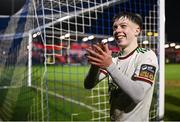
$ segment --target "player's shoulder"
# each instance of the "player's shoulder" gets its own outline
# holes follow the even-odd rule
[[[136,52],[140,54],[144,54],[152,51],[150,48],[146,48],[138,47],[136,48]]]
[[[153,50],[148,48],[142,48],[140,47],[136,49],[136,56],[138,61],[143,62],[141,61],[151,60],[149,61],[153,62],[157,63],[157,56]]]
[[[138,47],[136,50],[137,55],[139,55],[143,57],[146,56],[151,57],[149,56],[154,56],[152,57],[156,56],[155,52],[151,49],[150,48],[146,48]]]

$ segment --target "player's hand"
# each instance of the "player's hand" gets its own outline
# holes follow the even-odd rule
[[[85,50],[87,50],[87,58],[89,63],[93,65],[97,66],[104,69],[111,65],[112,63],[112,58],[111,53],[112,53],[109,49],[107,44],[95,44],[95,46],[94,44],[92,49],[91,47]]]

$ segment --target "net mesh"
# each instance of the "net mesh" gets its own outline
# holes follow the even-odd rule
[[[153,49],[159,57],[158,47],[159,43],[159,5],[157,0],[147,0],[143,1],[139,0],[31,0],[33,1],[27,0],[25,5],[19,13],[10,17],[6,18],[8,21],[7,27],[1,31],[0,40],[0,55],[2,60],[0,60],[0,71],[1,75],[0,80],[1,89],[2,93],[1,98],[3,99],[0,105],[0,118],[3,120],[26,120],[77,121],[109,121],[109,103],[108,84],[106,79],[99,83],[95,88],[90,91],[83,88],[83,81],[87,73],[89,66],[85,57],[85,49],[93,44],[103,40],[109,41],[108,42],[109,47],[115,55],[119,50],[112,36],[112,23],[111,21],[114,15],[124,11],[139,13],[143,18],[143,30],[140,36],[139,41],[140,46]],[[150,120],[157,120],[158,118],[159,79],[157,78],[153,100],[150,113]]]

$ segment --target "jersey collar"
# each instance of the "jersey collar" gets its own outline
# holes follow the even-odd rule
[[[123,57],[124,56],[120,56],[123,54],[123,51],[120,52],[118,58],[122,60],[127,58],[133,54],[136,50],[138,48],[140,47],[138,47],[136,48],[132,51],[132,52],[127,55]]]

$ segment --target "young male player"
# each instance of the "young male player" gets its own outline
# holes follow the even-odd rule
[[[140,16],[136,14],[132,13],[122,13],[114,17],[113,24],[113,34],[118,46],[122,49],[117,57],[112,57],[111,52],[108,48],[108,44],[97,44],[92,47],[87,49],[87,57],[88,61],[91,65],[89,72],[85,78],[84,85],[86,89],[91,89],[105,77],[109,75],[110,105],[110,119],[113,121],[148,121],[149,117],[149,112],[153,93],[155,77],[158,69],[158,65],[157,58],[155,54],[152,50],[138,47],[138,43],[137,40],[142,28],[142,20]]]

